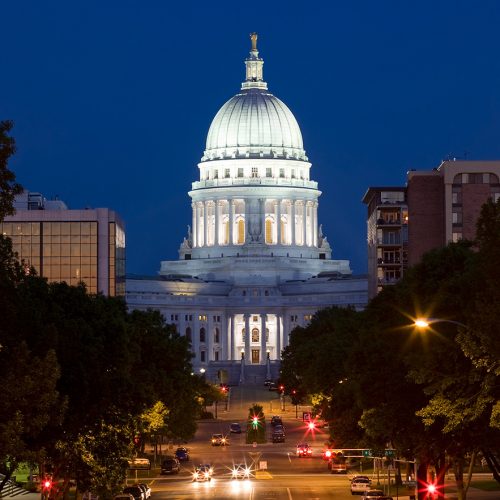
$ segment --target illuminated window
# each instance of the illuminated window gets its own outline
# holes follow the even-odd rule
[[[251,334],[251,339],[253,343],[258,343],[259,341],[259,331],[257,328],[253,328]]]
[[[254,315],[253,317],[252,315],[252,321],[254,322],[258,322],[258,316]],[[254,296],[257,296],[256,290],[254,290]]]
[[[266,219],[265,226],[265,236],[266,244],[272,244],[273,242],[272,234],[273,224],[271,219]]]
[[[243,219],[239,219],[237,223],[238,231],[238,244],[244,244],[245,240],[245,223]]]
[[[310,314],[306,314],[308,315],[304,315],[304,320],[307,321],[311,321],[312,317],[312,315]]]
[[[207,315],[199,315],[199,321],[207,321]]]

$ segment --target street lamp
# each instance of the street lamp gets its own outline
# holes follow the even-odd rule
[[[442,322],[454,324],[460,326],[464,328],[469,328],[463,323],[458,321],[446,319],[438,318],[418,318],[414,321],[414,325],[418,328],[424,329],[429,327],[434,323],[440,323]]]

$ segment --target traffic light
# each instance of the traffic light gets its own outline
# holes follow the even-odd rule
[[[52,480],[50,477],[46,477],[42,482],[42,496],[48,498],[52,488]]]
[[[308,425],[308,427],[310,430],[314,430],[315,428],[315,423],[312,421],[310,421]]]
[[[255,428],[257,428],[259,421],[258,417],[256,416],[255,415],[252,419],[252,426]]]
[[[366,449],[362,451],[363,457],[368,458],[372,457],[372,450]]]
[[[283,384],[281,384],[280,386],[279,384],[279,389],[280,393],[283,393],[285,388]]]

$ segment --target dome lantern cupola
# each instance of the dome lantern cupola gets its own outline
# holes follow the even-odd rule
[[[244,90],[252,88],[267,90],[267,83],[263,81],[263,66],[264,62],[262,58],[259,58],[259,53],[257,49],[257,40],[258,36],[256,32],[249,35],[252,42],[252,48],[250,52],[250,56],[246,58],[245,62],[246,68],[246,81],[242,83],[241,89]]]

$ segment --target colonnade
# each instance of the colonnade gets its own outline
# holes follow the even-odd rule
[[[241,245],[250,241],[257,241],[270,245],[282,245],[316,247],[318,240],[318,202],[314,200],[299,199],[293,200],[261,199],[227,199],[196,201],[192,203],[192,228],[193,248],[234,245]]]

